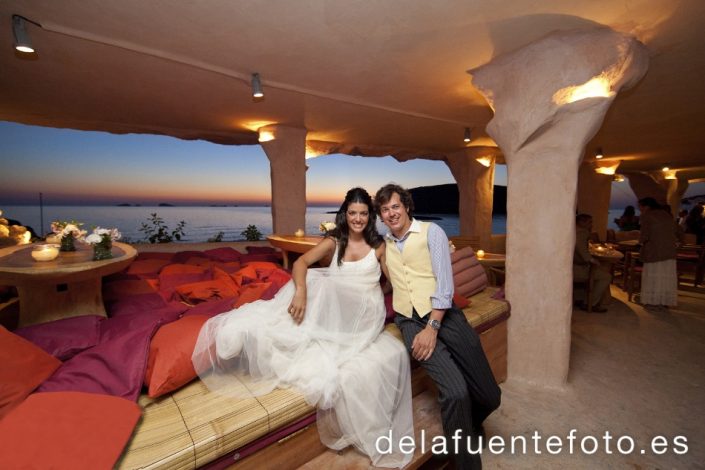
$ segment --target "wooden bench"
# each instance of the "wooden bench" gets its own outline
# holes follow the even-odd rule
[[[141,396],[139,402],[144,411],[142,419],[116,467],[120,469],[134,469],[139,468],[162,469],[226,468],[241,469],[278,468],[366,468],[370,465],[367,457],[351,449],[340,452],[331,451],[320,443],[315,423],[315,409],[307,404],[301,395],[291,389],[277,390],[263,396],[244,400],[225,397],[210,392],[200,380],[196,380],[176,391],[157,399]],[[499,289],[488,287],[470,297],[471,304],[463,310],[470,323],[477,331],[493,372],[498,382],[505,381],[507,373],[507,319],[509,315],[509,303],[496,298]],[[442,433],[434,386],[421,367],[416,367],[412,374],[412,389],[416,437],[418,442],[420,429],[425,429],[427,441]],[[429,444],[425,455],[418,451],[408,468],[417,468],[431,457]],[[385,327],[401,341],[400,331],[392,323]],[[471,249],[453,255],[456,261],[472,254]],[[244,376],[233,387],[247,386],[248,377]]]

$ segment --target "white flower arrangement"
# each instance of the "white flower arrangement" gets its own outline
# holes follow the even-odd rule
[[[85,242],[89,244],[97,244],[107,240],[114,241],[121,239],[121,233],[115,228],[108,229],[106,228],[96,227],[91,234],[86,237]]]
[[[74,238],[78,240],[82,239],[88,232],[79,228],[84,224],[73,220],[70,221],[53,221],[51,224],[51,230],[56,234],[58,238],[62,238],[68,235],[73,235]]]
[[[319,227],[319,230],[324,233],[330,232],[336,228],[336,224],[333,222],[328,222],[324,221],[323,223],[322,221]]]

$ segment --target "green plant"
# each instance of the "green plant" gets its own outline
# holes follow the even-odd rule
[[[246,229],[241,232],[241,235],[244,236],[247,241],[257,241],[262,238],[262,234],[255,225],[248,225]]]
[[[184,228],[187,223],[183,220],[179,222],[174,230],[170,230],[168,226],[164,222],[162,218],[157,215],[157,213],[152,213],[147,223],[142,223],[142,226],[138,230],[145,233],[145,240],[152,244],[161,243],[169,243],[175,240],[181,240],[181,238],[184,234]]]
[[[223,241],[224,233],[223,231],[219,231],[214,237],[208,239],[207,241],[210,242],[221,242]]]

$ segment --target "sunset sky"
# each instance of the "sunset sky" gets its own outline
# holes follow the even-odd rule
[[[32,126],[0,121],[0,205],[38,204],[38,193],[42,192],[46,205],[103,204],[112,205],[122,203],[147,205],[161,203],[200,205],[217,204],[266,204],[270,202],[269,163],[261,146],[225,146],[203,141],[187,141],[164,136],[132,134],[120,135]],[[307,195],[309,204],[337,205],[350,187],[361,185],[371,192],[391,181],[410,187],[455,183],[445,163],[420,159],[401,163],[391,157],[373,158],[331,155],[308,160]],[[635,203],[635,197],[626,182],[613,184],[611,208]],[[497,165],[495,185],[506,185],[506,166]],[[690,186],[686,196],[705,192],[705,182]]]

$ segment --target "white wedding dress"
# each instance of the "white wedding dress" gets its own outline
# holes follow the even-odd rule
[[[373,249],[361,260],[337,264],[337,247],[330,268],[309,269],[307,273],[307,304],[303,323],[296,325],[287,311],[295,291],[294,283],[290,280],[271,300],[253,302],[210,319],[202,328],[192,358],[196,370],[210,390],[239,397],[264,395],[277,387],[291,387],[302,393],[307,402],[317,407],[317,425],[321,440],[326,446],[338,450],[352,445],[369,456],[374,466],[403,467],[413,456],[399,451],[399,440],[404,436],[413,436],[409,355],[401,342],[383,330],[385,314],[384,301],[379,282],[380,266]],[[227,386],[233,375],[247,373],[255,379],[247,392]]]

